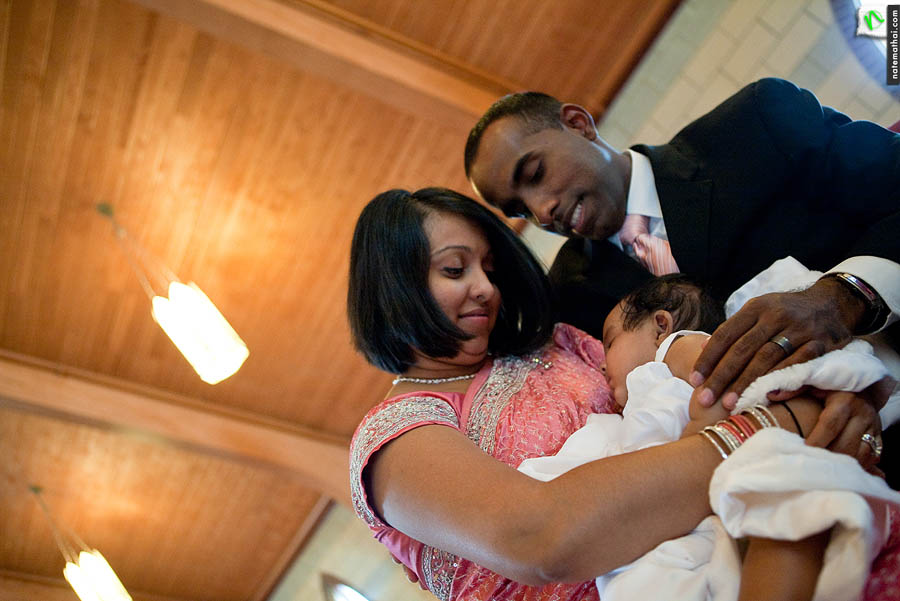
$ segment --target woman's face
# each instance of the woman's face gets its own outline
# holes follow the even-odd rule
[[[457,356],[451,359],[452,364],[473,365],[482,361],[487,355],[489,336],[496,322],[501,300],[499,291],[491,279],[493,268],[493,257],[489,243],[480,229],[469,221],[456,215],[432,212],[425,218],[424,225],[430,248],[430,263],[428,282],[431,294],[450,321],[473,338],[463,342]]]

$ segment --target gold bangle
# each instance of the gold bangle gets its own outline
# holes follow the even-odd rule
[[[741,444],[739,439],[731,432],[724,427],[717,423],[716,425],[712,426],[713,431],[722,439],[732,452],[736,451]]]
[[[764,405],[757,405],[758,410],[763,412],[771,419],[772,423],[775,427],[781,427],[780,423],[768,407]]]
[[[753,417],[759,424],[761,428],[774,427],[768,417],[761,412],[756,406],[751,406],[746,409],[745,412]]]
[[[714,439],[712,435],[704,429],[698,433],[708,440],[719,453],[724,460],[728,458],[728,454],[723,449]]]

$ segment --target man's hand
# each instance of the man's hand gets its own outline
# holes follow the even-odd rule
[[[813,359],[831,350],[842,347],[850,341],[855,326],[865,312],[865,303],[832,278],[825,278],[806,290],[795,292],[767,294],[748,301],[737,313],[716,329],[695,363],[689,382],[696,388],[693,397],[701,406],[710,406],[721,397],[723,406],[732,410],[739,396],[753,380],[773,370]],[[787,339],[787,343],[778,344],[771,339]]]

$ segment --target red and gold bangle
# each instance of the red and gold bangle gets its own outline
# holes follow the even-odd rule
[[[717,423],[717,425],[723,427],[736,437],[741,444],[746,441],[747,438],[741,429],[727,420],[722,420]]]
[[[735,414],[727,418],[731,421],[743,432],[746,439],[753,435],[756,431],[749,419],[741,414]]]
[[[769,427],[778,427],[779,423],[770,410],[762,405],[755,405],[738,414],[732,415],[712,425],[704,427],[699,433],[710,442],[724,459],[725,459],[752,436],[761,429]],[[758,428],[753,422],[758,423]],[[752,416],[753,421],[748,416]]]
[[[721,424],[724,422],[719,422],[711,427],[728,446],[730,452],[734,452],[737,448],[741,446],[741,441],[730,431]]]

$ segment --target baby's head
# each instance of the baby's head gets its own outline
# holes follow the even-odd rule
[[[604,323],[602,336],[606,357],[603,368],[618,405],[623,408],[627,400],[626,375],[635,368],[654,360],[657,349],[668,335],[678,330],[699,330],[711,332],[724,320],[724,312],[721,304],[714,300],[705,290],[682,274],[673,274],[656,278],[646,283],[623,298],[609,314]]]

